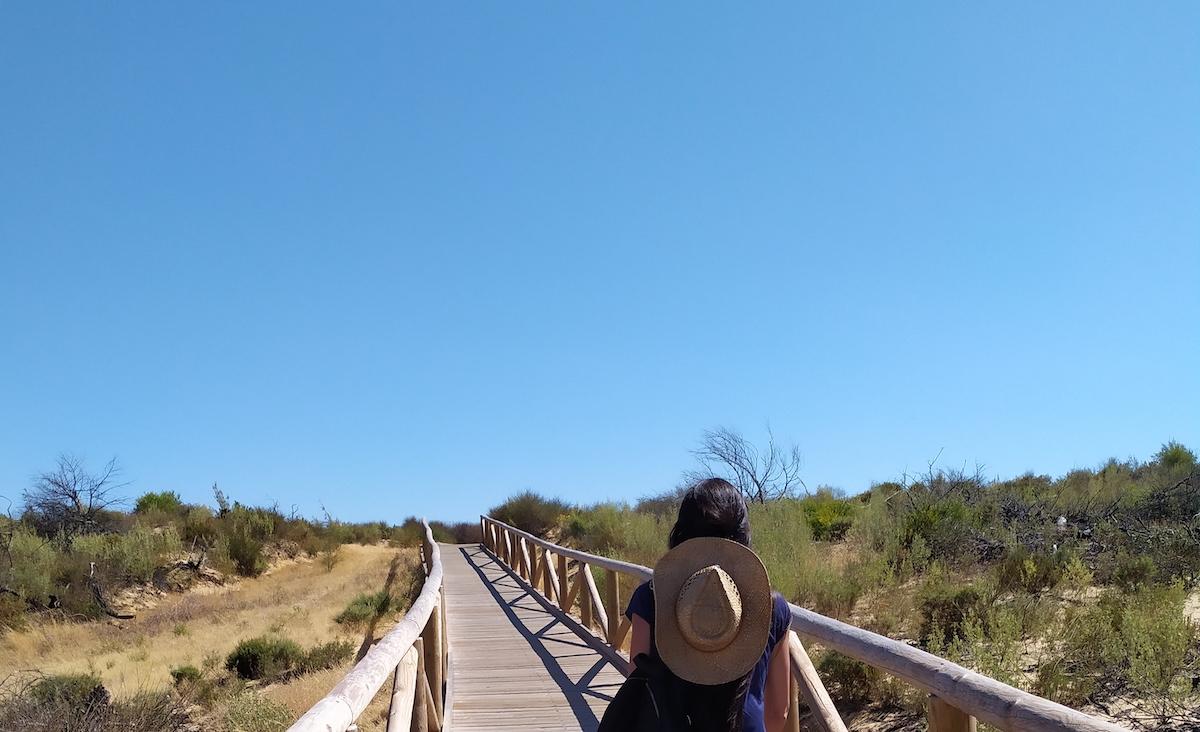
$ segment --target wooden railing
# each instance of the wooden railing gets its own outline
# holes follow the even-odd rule
[[[422,557],[426,578],[420,593],[403,619],[376,644],[367,653],[329,694],[319,701],[289,728],[289,732],[341,732],[357,729],[355,722],[390,676],[393,682],[386,729],[390,732],[439,732],[445,727],[448,656],[442,562],[439,548],[427,523],[423,521]]]
[[[978,719],[1005,732],[1129,732],[1121,727],[1012,687],[916,648],[791,604],[793,637],[791,647],[793,676],[796,683],[787,728],[793,732],[799,729],[798,702],[801,697],[814,715],[810,721],[825,732],[842,732],[846,729],[799,638],[803,638],[877,668],[929,694],[927,711],[930,732],[974,732]],[[653,572],[647,567],[589,554],[555,544],[488,517],[480,517],[485,546],[508,567],[568,614],[577,606],[580,622],[587,628],[597,627],[597,635],[618,652],[629,630],[629,621],[622,616],[619,576],[625,575],[638,584],[652,578]],[[604,593],[598,592],[592,569],[604,571]]]

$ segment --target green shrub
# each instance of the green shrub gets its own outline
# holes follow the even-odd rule
[[[558,499],[544,497],[532,491],[526,491],[509,498],[499,505],[492,508],[488,515],[497,520],[538,536],[544,537],[558,525],[560,516],[569,511],[571,507],[566,503]]]
[[[1025,547],[1017,546],[1007,552],[1003,560],[997,565],[996,572],[998,587],[1003,591],[1020,590],[1033,593],[1058,585],[1068,564],[1075,558],[1073,554],[1063,551],[1031,554]]]
[[[1151,557],[1143,555],[1132,556],[1128,555],[1120,555],[1118,559],[1110,581],[1125,592],[1132,593],[1153,584],[1157,571],[1157,566]]]
[[[251,531],[245,528],[237,528],[226,537],[225,548],[236,572],[242,576],[255,577],[261,574],[267,568],[267,562],[263,554],[264,543],[253,535]]]
[[[625,504],[604,503],[574,509],[562,518],[562,538],[572,545],[584,551],[610,556],[619,556],[628,561],[653,565],[666,550],[669,524],[651,515],[635,513]]]
[[[352,627],[360,627],[366,625],[374,619],[385,615],[391,609],[394,598],[389,590],[382,590],[372,593],[361,593],[354,597],[344,610],[334,617],[335,622]]]
[[[182,547],[178,532],[171,526],[153,529],[138,524],[123,533],[89,535],[77,538],[74,543],[73,553],[97,562],[107,574],[124,582],[148,582],[152,578],[154,570],[165,562],[171,555],[181,552]]]
[[[312,647],[305,655],[299,669],[299,673],[307,673],[332,668],[339,665],[350,658],[354,652],[354,646],[351,642],[342,640],[334,640],[327,643]]]
[[[59,674],[42,677],[31,685],[30,694],[39,704],[52,705],[63,704],[82,708],[102,696],[107,697],[107,693],[96,675],[88,674]]]
[[[423,527],[418,519],[414,517],[408,517],[398,526],[393,528],[390,533],[389,540],[393,545],[399,546],[412,547],[419,546],[423,543],[424,531]]]
[[[247,690],[231,698],[226,706],[225,721],[229,729],[239,732],[279,732],[287,729],[293,720],[293,715],[287,706],[269,699],[252,691]]]
[[[654,516],[662,520],[673,521],[676,516],[683,497],[687,490],[687,486],[680,486],[662,493],[640,498],[635,505],[635,512]]]
[[[7,631],[23,629],[27,623],[27,603],[21,598],[4,592],[0,597],[0,635]]]
[[[921,623],[920,628],[920,639],[924,644],[939,635],[946,641],[963,637],[963,623],[969,619],[981,620],[987,617],[988,604],[980,589],[972,585],[959,586],[940,573],[934,573],[925,583],[920,592]]]
[[[482,528],[478,522],[457,522],[448,524],[440,521],[431,521],[430,526],[436,541],[457,544],[473,544],[482,542]]]
[[[1158,453],[1153,456],[1152,461],[1171,473],[1192,471],[1197,465],[1197,457],[1195,453],[1179,442],[1172,440],[1162,446]]]
[[[871,699],[873,689],[879,680],[880,672],[871,666],[831,650],[822,655],[817,666],[819,675],[826,685],[831,697],[840,704],[858,705]]]
[[[813,538],[820,541],[839,541],[843,539],[853,524],[855,507],[852,501],[838,498],[828,489],[822,489],[812,496],[804,499],[803,503],[805,516],[811,529]]]
[[[970,510],[962,500],[957,497],[931,500],[912,509],[904,518],[905,545],[910,546],[915,537],[921,536],[933,559],[953,564],[959,564],[973,557],[973,553],[963,549],[971,545],[973,523]]]
[[[144,692],[115,701],[93,675],[67,675],[43,677],[25,685],[19,677],[6,687],[0,697],[0,730],[85,730],[89,732],[158,732],[187,729],[189,722],[187,711],[179,701],[168,692]]]
[[[1094,605],[1069,609],[1056,635],[1054,651],[1039,665],[1035,689],[1038,693],[1066,704],[1096,703],[1119,697],[1145,714],[1160,715],[1169,710],[1196,705],[1200,698],[1193,681],[1196,648],[1200,641],[1196,627],[1183,612],[1188,593],[1180,586],[1143,588],[1133,593],[1109,591]]]
[[[275,636],[261,636],[241,641],[226,659],[226,669],[233,672],[239,677],[245,679],[272,679],[297,669],[305,658],[305,653],[296,643],[288,639]]]
[[[326,572],[331,572],[339,562],[342,555],[340,546],[336,546],[318,553],[318,558]]]
[[[189,505],[184,509],[179,526],[180,539],[189,545],[195,544],[199,546],[208,547],[212,546],[219,532],[218,523],[211,510],[204,506]]]
[[[173,681],[177,685],[185,683],[194,683],[198,681],[202,678],[202,672],[194,666],[190,665],[185,665],[173,668],[169,671]]]
[[[166,514],[177,514],[183,506],[180,496],[173,491],[162,491],[160,492],[149,492],[143,495],[136,501],[134,513],[139,514],[144,514],[154,511]]]

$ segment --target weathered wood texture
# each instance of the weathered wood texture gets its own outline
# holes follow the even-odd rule
[[[590,644],[572,627],[573,623],[527,584],[504,568],[491,553],[478,546],[442,547],[446,578],[447,629],[453,654],[449,674],[454,688],[453,708],[448,712],[448,727],[454,732],[522,730],[595,730],[607,704],[625,678],[594,638]]]
[[[812,725],[822,732],[847,732],[846,727],[818,675],[816,669],[802,643],[794,631],[789,631],[790,638],[789,648],[793,675],[797,684],[797,691],[812,712]]]
[[[387,728],[395,730],[406,730],[410,728],[418,669],[418,649],[413,645],[405,654],[395,669],[393,680],[393,690],[389,710]]]

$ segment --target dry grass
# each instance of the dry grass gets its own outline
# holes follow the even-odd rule
[[[36,622],[23,632],[6,634],[0,641],[0,677],[16,670],[37,670],[48,673],[91,671],[99,676],[115,697],[170,685],[169,669],[184,664],[223,664],[224,657],[241,639],[278,631],[307,646],[341,637],[360,642],[362,637],[346,631],[331,620],[356,593],[379,590],[388,574],[389,563],[398,551],[384,546],[346,545],[332,572],[313,560],[289,562],[256,579],[249,579],[221,588],[203,589],[167,599],[155,608],[141,612],[136,619],[119,623]],[[324,694],[346,670],[342,668],[319,673],[267,691],[292,709],[301,711]],[[375,629],[376,638],[386,630],[385,623]],[[412,556],[413,550],[399,550]]]

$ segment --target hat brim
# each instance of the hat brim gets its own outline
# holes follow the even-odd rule
[[[701,537],[683,542],[663,556],[655,567],[654,577],[655,611],[655,641],[659,655],[671,671],[684,680],[703,685],[718,685],[738,679],[753,669],[766,650],[770,629],[772,603],[769,579],[761,559],[746,546],[728,539]],[[697,571],[713,564],[720,566],[732,579],[741,598],[742,616],[737,634],[727,646],[716,651],[704,651],[689,644],[680,632],[676,612],[676,604],[681,587]]]

